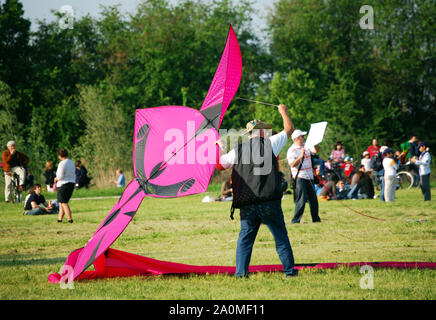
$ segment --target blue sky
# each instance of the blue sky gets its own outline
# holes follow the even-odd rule
[[[59,10],[64,5],[69,5],[73,7],[75,17],[79,18],[89,13],[96,18],[99,14],[101,5],[105,6],[117,4],[121,4],[121,11],[124,13],[133,12],[141,0],[21,0],[24,8],[26,18],[32,21],[32,30],[35,30],[36,26],[35,19],[52,21],[56,18],[51,12],[51,10]],[[260,22],[253,25],[261,35],[260,30],[266,26],[266,13],[268,12],[268,8],[272,8],[274,0],[252,0],[254,6],[259,13],[257,17],[254,17]],[[0,0],[2,4],[5,0]],[[173,0],[170,2],[174,2],[177,0]]]

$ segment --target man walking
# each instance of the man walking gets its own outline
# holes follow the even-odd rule
[[[15,149],[15,141],[9,141],[7,144],[7,150],[4,151],[2,155],[3,168],[5,175],[5,200],[7,204],[9,202],[10,194],[10,185],[12,181],[14,172],[19,176],[19,187],[22,192],[24,190],[25,178],[25,171],[24,167],[29,163],[29,158],[24,154],[20,152]]]
[[[290,166],[293,179],[296,179],[296,187],[294,191],[295,207],[294,216],[292,220],[292,224],[299,223],[304,212],[306,202],[308,201],[313,222],[321,222],[318,211],[318,201],[314,185],[314,180],[310,150],[306,150],[304,147],[304,135],[308,133],[300,130],[295,130],[292,134],[293,145],[288,150],[287,155],[287,159]]]
[[[245,133],[249,134],[249,141],[239,145],[228,153],[224,155],[225,149],[220,144],[220,156],[217,166],[219,170],[232,168],[232,188],[233,192],[232,217],[234,208],[240,208],[241,228],[237,244],[236,255],[236,277],[248,277],[250,260],[255,239],[261,223],[266,224],[272,233],[275,241],[276,250],[283,265],[283,270],[286,276],[294,276],[298,274],[298,270],[294,269],[294,259],[285,224],[281,204],[282,192],[278,167],[277,157],[294,130],[293,124],[287,113],[287,106],[280,104],[278,110],[283,120],[284,130],[279,133],[268,138],[267,129],[271,130],[272,126],[259,120],[249,121]]]

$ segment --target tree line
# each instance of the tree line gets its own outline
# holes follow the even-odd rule
[[[252,2],[224,0],[208,1],[180,1],[150,0],[140,3],[134,12],[123,15],[118,6],[102,7],[99,18],[88,15],[74,21],[72,29],[60,27],[59,21],[39,21],[35,32],[31,30],[31,22],[24,18],[23,5],[17,0],[6,0],[0,7],[0,144],[5,145],[8,140],[15,139],[19,150],[28,154],[31,159],[31,169],[37,177],[41,176],[45,161],[56,160],[56,150],[61,147],[67,148],[75,159],[84,158],[93,177],[104,175],[118,167],[132,168],[132,140],[135,109],[168,105],[182,105],[199,109],[208,89],[222,52],[229,24],[233,25],[241,48],[243,63],[243,76],[237,95],[271,103],[286,104],[296,127],[307,130],[312,122],[329,121],[321,155],[328,156],[335,140],[341,140],[352,157],[358,158],[374,138],[391,139],[396,147],[413,134],[433,145],[436,141],[436,131],[432,128],[436,118],[436,3],[432,0],[386,0],[382,1],[314,0],[277,0],[268,15],[265,39],[255,33],[255,10]],[[240,100],[234,100],[224,118],[222,127],[240,129],[251,119],[258,118],[280,128],[280,116],[266,107]],[[372,6],[374,14],[374,29],[363,29],[359,23],[363,15],[360,11],[363,4]]]

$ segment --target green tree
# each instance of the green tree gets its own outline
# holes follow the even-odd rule
[[[109,180],[109,175],[113,174],[117,168],[132,168],[132,159],[131,155],[132,145],[132,141],[131,136],[127,136],[127,123],[114,98],[111,94],[91,86],[86,86],[81,89],[80,94],[79,106],[86,127],[85,132],[81,137],[78,145],[73,149],[72,154],[75,158],[81,158],[86,160],[88,170],[94,178],[94,182],[101,186],[107,184]]]
[[[31,73],[30,63],[31,49],[29,42],[30,32],[30,21],[23,17],[24,13],[22,5],[18,0],[6,0],[0,7],[0,80],[4,82],[10,87],[11,93],[19,105],[15,111],[18,120],[22,123],[28,123],[27,119],[27,115],[30,109],[28,103],[30,92],[27,90],[29,86]]]

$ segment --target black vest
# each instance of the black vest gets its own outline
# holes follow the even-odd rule
[[[271,143],[269,139],[264,139],[260,137],[254,137],[245,143],[239,144],[235,150],[238,162],[233,165],[232,176],[233,202],[232,208],[240,208],[247,205],[276,200],[280,200],[282,197],[281,181],[278,166],[277,158],[273,152]]]

